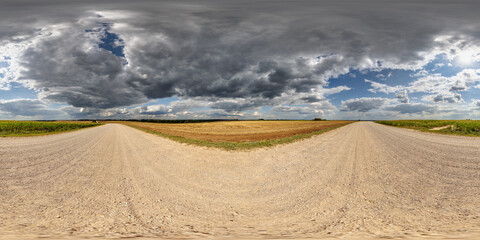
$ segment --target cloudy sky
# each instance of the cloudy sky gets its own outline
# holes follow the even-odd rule
[[[233,118],[246,119],[269,118],[307,119],[318,117],[330,119],[377,119],[444,118],[453,119],[480,118],[480,1],[447,0],[349,1],[266,1],[199,1],[43,0],[1,0],[0,5],[0,119],[152,118]]]

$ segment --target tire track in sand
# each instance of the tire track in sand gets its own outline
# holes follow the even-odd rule
[[[245,152],[230,152],[181,144],[122,125],[113,124],[61,134],[26,138],[0,138],[0,238],[21,238],[42,236],[61,237],[251,237],[389,237],[480,236],[480,138],[439,135],[413,131],[375,124],[370,122],[358,122],[302,141],[276,147]]]

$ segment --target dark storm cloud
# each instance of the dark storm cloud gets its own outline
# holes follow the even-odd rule
[[[88,36],[88,33],[83,32],[79,33],[70,29],[66,29],[55,36],[49,36],[47,41],[42,41],[33,45],[24,52],[21,64],[25,68],[20,79],[33,79],[33,85],[38,88],[44,91],[45,99],[54,101],[67,103],[75,107],[85,107],[108,108],[142,102],[146,100],[145,96],[128,85],[124,78],[132,79],[131,75],[127,77],[123,67],[125,60],[103,49],[85,49],[84,45],[86,41],[77,41],[79,37]]]
[[[323,110],[316,109],[311,107],[306,107],[288,106],[277,106],[273,108],[272,109],[273,112],[286,113],[293,113],[303,115],[308,115],[317,114],[319,113],[323,115]]]
[[[96,108],[78,108],[72,107],[68,106],[70,107],[64,107],[62,110],[75,119],[85,119],[96,118],[100,117],[106,113],[106,111],[102,109]]]
[[[4,112],[5,116],[12,118],[19,117],[38,117],[42,118],[45,116],[57,117],[62,115],[61,111],[53,110],[49,109],[42,101],[30,99],[17,99],[13,100],[5,101],[0,101],[0,112]]]
[[[393,1],[381,4],[377,1],[296,1],[286,2],[264,1],[98,1],[5,0],[0,3],[0,43],[29,42],[20,59],[24,70],[20,79],[43,91],[41,97],[47,100],[66,103],[79,108],[104,109],[142,103],[150,99],[170,97],[215,99],[219,101],[210,107],[234,111],[259,106],[287,94],[292,96],[310,92],[316,88],[328,87],[328,78],[347,73],[351,70],[387,66],[417,66],[425,57],[421,53],[444,47],[448,43],[434,41],[440,35],[462,36],[471,44],[478,40],[480,33],[476,25],[480,21],[478,1],[423,1],[419,2]],[[106,22],[109,26],[108,32],[121,39],[122,46],[112,46],[111,49],[122,48],[122,55],[98,47],[105,43],[105,37],[85,30],[104,27]],[[368,111],[383,105],[382,100],[366,100],[346,101],[343,110]],[[257,101],[235,102],[221,99],[257,98]],[[314,102],[322,98],[304,97],[304,102]],[[405,103],[409,102],[406,96],[398,99]]]
[[[342,111],[351,111],[366,112],[371,110],[380,108],[384,104],[387,99],[383,98],[370,98],[364,97],[366,98],[361,98],[351,99],[344,101],[342,101],[342,105],[343,107]]]
[[[396,98],[402,103],[409,103],[408,92],[405,90],[398,92],[395,94],[395,98]]]
[[[400,113],[409,114],[416,113],[429,112],[431,113],[436,109],[432,106],[431,106],[423,104],[413,104],[403,103],[405,104],[400,104],[393,107],[389,107],[385,108],[385,110],[398,112]]]
[[[447,94],[449,95],[443,94],[439,94],[433,97],[433,101],[437,103],[441,102],[448,103],[455,103],[464,102],[464,100],[462,98],[461,94],[456,93],[454,94]]]
[[[228,112],[233,112],[240,111],[256,106],[262,105],[254,101],[234,100],[228,100],[226,101],[216,101],[209,105],[209,107],[216,109],[223,109]]]

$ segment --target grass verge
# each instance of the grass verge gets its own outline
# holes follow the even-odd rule
[[[150,130],[135,126],[124,124],[126,125],[140,130],[149,133],[159,135],[166,138],[179,142],[193,145],[209,147],[217,148],[227,150],[248,150],[256,148],[270,147],[281,144],[285,144],[290,143],[304,139],[308,138],[342,127],[351,123],[352,122],[339,125],[313,132],[304,134],[299,134],[283,138],[250,142],[215,142],[203,140],[193,139],[177,136],[167,134]]]
[[[97,126],[101,124],[95,123],[80,123],[53,122],[31,121],[0,121],[0,137],[12,137],[33,136],[49,134],[71,131],[89,127]]]
[[[406,128],[429,132],[467,136],[471,136],[480,137],[480,120],[389,120],[387,121],[374,121],[377,123],[393,126]],[[441,127],[446,127],[438,130],[433,130],[433,128],[438,128]]]

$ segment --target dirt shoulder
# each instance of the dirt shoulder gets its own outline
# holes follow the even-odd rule
[[[31,138],[0,138],[0,239],[27,236],[62,239],[103,238],[364,238],[402,238],[411,239],[457,237],[475,239],[479,232],[480,220],[480,139],[430,134],[385,126],[369,122],[357,122],[308,139],[276,147],[245,152],[231,152],[182,144],[118,124],[109,124],[68,133]]]

